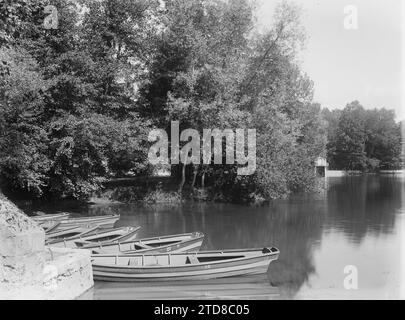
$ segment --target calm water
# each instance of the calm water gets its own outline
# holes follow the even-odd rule
[[[271,264],[267,276],[249,279],[227,279],[210,283],[145,285],[96,283],[95,287],[84,298],[134,298],[217,297],[221,298],[236,297],[291,299],[331,298],[336,299],[364,298],[373,299],[398,298],[400,294],[401,267],[401,240],[400,232],[405,230],[405,210],[402,203],[405,198],[405,178],[389,176],[365,176],[363,177],[331,178],[327,180],[327,191],[314,195],[300,195],[287,200],[277,201],[266,207],[253,207],[225,204],[192,203],[175,206],[143,207],[136,205],[97,205],[76,210],[82,214],[102,214],[121,213],[121,218],[116,226],[138,225],[142,226],[139,237],[199,231],[204,232],[206,236],[202,249],[221,249],[277,246],[281,251],[279,260]],[[358,272],[358,290],[348,290],[344,288],[345,266],[354,266]]]

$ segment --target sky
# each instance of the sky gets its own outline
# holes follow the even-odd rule
[[[307,31],[308,39],[301,58],[303,70],[307,73],[314,82],[314,100],[331,109],[337,108],[342,109],[351,101],[358,100],[367,109],[383,107],[396,110],[397,120],[405,120],[405,68],[401,61],[402,52],[405,58],[405,6],[404,0],[295,0],[294,2],[302,7],[302,22]],[[274,0],[259,0],[260,6],[258,13],[259,24],[265,28],[270,27],[272,23],[273,11],[278,1]],[[346,29],[344,22],[354,11],[344,12],[346,6],[354,6],[357,10],[357,29]]]

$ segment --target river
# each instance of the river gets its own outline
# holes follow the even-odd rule
[[[70,209],[79,214],[95,215],[117,213],[122,215],[116,226],[142,226],[139,237],[201,231],[206,235],[202,249],[224,249],[275,246],[280,249],[280,259],[271,263],[267,275],[257,277],[228,279],[192,283],[118,284],[97,282],[94,288],[84,295],[83,299],[115,299],[214,298],[288,299],[395,299],[400,296],[401,266],[401,252],[405,238],[400,238],[405,230],[404,202],[405,198],[405,177],[387,176],[366,175],[362,176],[329,178],[325,180],[326,190],[320,193],[295,195],[286,200],[273,201],[269,206],[257,207],[212,203],[185,203],[180,207],[176,205],[142,206],[135,204],[100,204]],[[50,212],[60,208],[41,208]]]

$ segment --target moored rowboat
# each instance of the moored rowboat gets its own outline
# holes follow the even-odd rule
[[[50,221],[46,221],[42,223],[39,223],[39,226],[43,228],[46,234],[50,234],[48,233],[55,231],[58,227],[60,225],[60,221],[54,220],[56,221],[51,220]]]
[[[116,221],[120,219],[120,215],[104,215],[106,216],[102,216],[84,217],[70,218],[66,220],[61,220],[58,229],[65,229],[73,227],[82,226],[98,226],[104,228],[109,228],[113,227]]]
[[[278,259],[279,250],[273,247],[271,248],[217,251],[212,251],[189,253],[142,255],[92,255],[93,276],[95,280],[108,281],[152,281],[193,280],[200,280],[238,276],[252,275],[266,273],[271,262]]]
[[[109,244],[121,239],[132,239],[136,237],[136,233],[139,231],[140,227],[127,227],[115,228],[107,230],[97,227],[89,230],[67,238],[61,237],[54,239],[49,240],[47,244],[51,246],[61,247],[74,248],[78,247],[76,243],[77,242],[88,244]]]
[[[54,230],[45,234],[46,241],[46,245],[52,242],[57,242],[57,241],[74,237],[81,235],[89,235],[97,232],[97,230],[101,230],[102,229],[98,227],[88,226],[84,226],[80,227],[73,227],[61,230],[59,229]]]
[[[75,240],[75,246],[81,248],[84,246],[88,245],[90,246],[95,244],[100,245],[106,245],[116,243],[129,241],[133,241],[136,237],[137,233],[141,227],[140,226],[136,227],[128,227],[116,228],[110,229],[104,232],[94,234],[78,240]]]
[[[64,220],[69,218],[70,214],[68,213],[57,213],[55,214],[47,214],[34,216],[30,217],[30,218],[39,223],[39,222],[43,222],[51,220]]]
[[[198,251],[202,244],[205,235],[200,232],[193,232],[195,233],[190,233],[157,237],[140,239],[132,241],[113,243],[104,245],[98,244],[84,245],[82,248],[91,250],[93,254],[144,254],[173,252],[183,252]]]

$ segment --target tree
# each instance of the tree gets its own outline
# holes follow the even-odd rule
[[[401,151],[401,136],[399,124],[395,123],[395,112],[392,110],[387,110],[383,108],[381,109],[367,110],[366,117],[366,123],[365,123],[367,139],[366,138],[365,148],[370,165],[370,170],[389,169],[399,169],[401,166],[401,161],[400,157]]]
[[[340,117],[342,112],[338,108],[331,111],[327,108],[323,108],[321,113],[322,117],[325,122],[327,133],[327,143],[326,147],[327,151],[326,157],[328,162],[331,169],[336,168],[333,155],[335,150],[334,149],[336,143],[335,140],[337,136],[337,131]]]
[[[256,38],[256,45],[252,51],[248,69],[241,87],[243,108],[251,111],[253,115],[253,127],[257,128],[258,136],[258,173],[252,177],[250,185],[255,186],[252,193],[259,193],[267,199],[280,197],[294,191],[313,189],[315,178],[313,167],[315,159],[325,153],[325,125],[321,119],[320,106],[312,103],[313,93],[313,83],[301,70],[296,60],[296,54],[305,42],[305,32],[300,22],[300,11],[298,7],[282,2],[276,9],[273,28],[268,32]]]
[[[231,107],[240,81],[237,70],[243,65],[242,57],[247,48],[248,38],[252,24],[252,8],[248,2],[243,0],[230,2],[216,1],[211,2],[177,0],[167,2],[167,12],[164,22],[164,31],[157,47],[158,49],[154,62],[151,67],[150,80],[142,90],[144,107],[141,113],[147,117],[151,117],[157,125],[168,127],[171,120],[179,120],[181,124],[181,129],[193,128],[201,132],[205,128],[222,128],[233,119],[233,126],[235,126],[235,114],[241,113],[235,107]],[[194,164],[192,185],[194,186],[199,167]],[[185,166],[182,164],[180,190],[185,180]],[[203,178],[208,170],[207,166],[200,166]]]
[[[34,59],[24,49],[17,47],[10,49],[3,47],[0,51],[0,59],[7,62],[7,75],[0,80],[0,180],[2,184],[12,188],[19,188],[27,190],[37,195],[42,195],[42,188],[47,182],[47,173],[52,163],[51,159],[47,156],[46,147],[49,140],[45,131],[35,120],[44,110],[43,93],[50,86],[50,82],[45,79]]]

